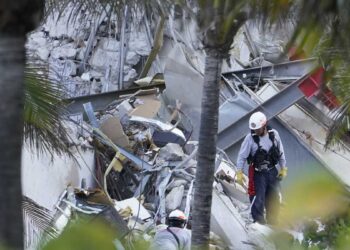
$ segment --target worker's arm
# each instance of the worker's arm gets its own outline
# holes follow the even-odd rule
[[[279,165],[281,168],[286,167],[286,160],[283,144],[280,137],[278,132],[275,129],[275,136],[277,143],[277,145],[279,149],[281,156],[279,160]]]
[[[184,245],[182,249],[185,250],[191,250],[191,231],[190,231],[186,229],[185,230],[187,231],[187,235],[189,235],[185,237],[185,240]]]
[[[245,164],[245,162],[246,162],[251,150],[251,147],[252,139],[250,134],[248,134],[245,138],[241,145],[240,152],[239,150],[237,161],[237,170],[238,170],[242,171]]]

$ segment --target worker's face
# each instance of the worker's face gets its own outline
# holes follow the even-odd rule
[[[258,129],[254,130],[254,133],[259,136],[261,136],[265,135],[265,134],[267,130],[266,129],[266,125]]]

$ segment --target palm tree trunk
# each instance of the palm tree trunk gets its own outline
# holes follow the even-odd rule
[[[24,0],[8,1],[0,0],[0,102],[0,193],[0,244],[14,250],[23,249],[23,224],[21,203],[22,199],[21,180],[21,150],[23,139],[23,90],[25,59],[25,46],[26,33],[33,29],[37,25],[40,20],[44,4],[44,0]]]
[[[21,201],[22,200],[21,181],[21,152],[23,128],[23,83],[25,59],[25,52],[24,48],[25,40],[25,36],[8,36],[0,34],[0,41],[0,119],[1,123],[0,128],[0,189],[0,243],[6,245],[12,249],[23,249],[23,227]]]
[[[203,90],[203,96],[201,110],[201,123],[199,137],[199,145],[197,157],[198,159],[196,177],[195,181],[194,202],[192,217],[192,249],[208,249],[210,226],[210,220],[212,196],[212,186],[214,178],[214,171],[216,152],[216,148],[218,124],[219,92],[219,84],[221,72],[222,60],[221,55],[214,53],[208,53],[205,63],[205,74]]]

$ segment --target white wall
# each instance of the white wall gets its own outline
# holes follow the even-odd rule
[[[39,158],[36,154],[36,150],[32,149],[25,145],[22,151],[22,184],[23,194],[36,202],[40,205],[45,207],[50,210],[52,210],[60,195],[69,183],[76,187],[80,187],[82,178],[86,178],[87,187],[91,187],[93,184],[92,176],[86,165],[92,170],[94,169],[94,153],[92,150],[80,151],[81,155],[76,152],[75,156],[79,163],[78,165],[73,159],[66,156],[62,157],[55,156],[51,162],[51,156],[47,154],[43,154]]]

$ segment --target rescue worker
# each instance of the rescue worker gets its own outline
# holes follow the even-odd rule
[[[187,219],[184,213],[180,210],[174,210],[169,214],[168,219],[168,228],[164,229],[157,232],[151,245],[150,249],[155,250],[190,250],[191,246],[191,235],[190,231],[184,228],[186,223]]]
[[[251,202],[251,212],[253,220],[261,224],[276,224],[279,212],[279,180],[281,180],[287,176],[286,160],[282,143],[279,135],[277,131],[267,126],[267,117],[261,112],[254,112],[249,119],[249,127],[252,131],[245,138],[242,144],[238,155],[237,164],[237,171],[236,175],[238,183],[243,184],[243,168],[247,161],[250,165],[249,178],[250,183],[249,187]],[[264,209],[266,209],[266,221],[264,215]],[[280,169],[279,172],[276,166],[279,165]]]

